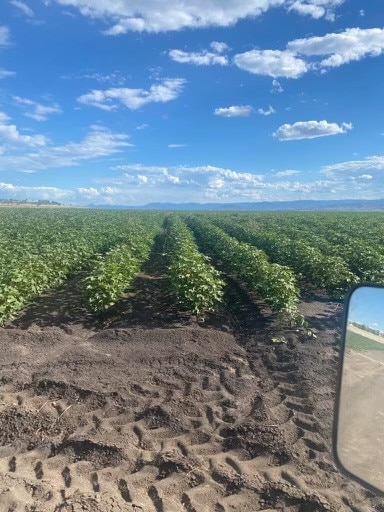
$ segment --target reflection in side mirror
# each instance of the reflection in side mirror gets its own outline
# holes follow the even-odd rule
[[[379,493],[384,492],[384,287],[374,286],[360,286],[352,291],[346,306],[339,380],[338,398],[336,407],[334,448],[337,461],[341,469],[347,472],[349,476],[357,480],[363,485]]]

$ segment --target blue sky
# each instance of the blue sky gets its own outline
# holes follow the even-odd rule
[[[308,199],[383,198],[384,185],[384,110],[383,93],[384,65],[384,15],[381,0],[226,0],[2,0],[0,8],[0,197],[56,200],[70,204],[143,204],[154,201],[189,202],[228,202]]]
[[[348,320],[353,322],[362,323],[371,327],[384,331],[384,320],[383,316],[384,306],[384,288],[379,288],[365,287],[363,286],[354,291],[350,301],[348,315]]]

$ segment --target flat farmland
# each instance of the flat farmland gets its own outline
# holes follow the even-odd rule
[[[343,296],[353,284],[362,281],[384,282],[384,215],[380,213],[325,213],[171,212],[5,208],[0,211],[0,397],[0,509],[8,511],[77,511],[214,512],[276,510],[291,512],[356,511],[384,511],[384,501],[343,477],[334,465],[331,450],[331,431]]]

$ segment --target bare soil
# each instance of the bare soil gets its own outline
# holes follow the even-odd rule
[[[107,318],[96,320],[86,313],[76,291],[80,278],[74,278],[59,290],[52,291],[32,304],[10,325],[0,330],[0,510],[8,512],[116,512],[246,512],[275,510],[289,512],[384,511],[384,501],[342,476],[336,468],[331,455],[331,435],[341,306],[320,296],[305,297],[301,307],[318,338],[308,338],[303,331],[281,330],[268,320],[268,312],[253,302],[234,282],[227,294],[227,304],[221,313],[200,324],[181,313],[167,293],[167,286],[158,264],[153,260],[136,280],[134,293],[129,294]],[[277,336],[285,343],[272,343]]]

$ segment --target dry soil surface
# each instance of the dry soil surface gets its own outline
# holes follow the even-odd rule
[[[278,332],[268,325],[250,324],[248,311],[237,323],[215,319],[203,325],[189,321],[172,323],[140,322],[141,315],[103,326],[49,325],[49,306],[45,311],[43,323],[27,323],[27,312],[21,321],[0,330],[0,512],[90,511],[95,512],[246,512],[275,510],[289,512],[362,511],[384,511],[384,501],[342,476],[334,465],[331,453],[331,434],[337,360],[337,333],[341,313],[339,304],[307,298],[301,306],[317,335],[316,340],[294,330]],[[272,343],[277,336],[284,336],[283,343]]]

